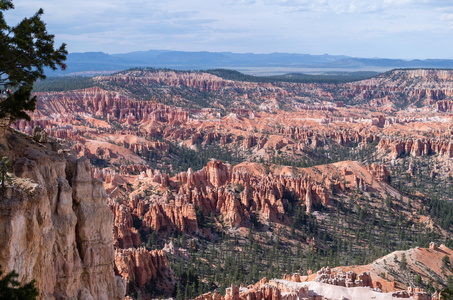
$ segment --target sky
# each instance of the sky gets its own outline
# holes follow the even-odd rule
[[[16,24],[24,17],[33,15],[40,7],[44,9],[43,20],[47,23],[48,32],[54,34],[56,44],[66,43],[69,52],[104,52],[109,54],[151,50],[208,51],[214,52],[259,53],[283,52],[289,53],[346,55],[355,57],[417,59],[436,58],[453,58],[453,1],[448,0],[222,0],[18,0],[12,0],[16,8],[3,14],[10,25]]]

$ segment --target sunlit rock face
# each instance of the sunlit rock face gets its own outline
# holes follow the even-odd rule
[[[123,299],[125,292],[125,282],[119,277],[115,276],[113,267],[114,257],[112,234],[111,230],[113,219],[106,201],[106,195],[102,182],[90,176],[90,165],[86,158],[77,159],[58,150],[59,145],[48,143],[38,144],[21,134],[7,130],[0,134],[0,141],[7,156],[14,162],[13,184],[3,194],[0,201],[0,227],[2,231],[0,238],[0,264],[6,273],[14,270],[19,273],[19,281],[24,283],[35,279],[40,299]]]

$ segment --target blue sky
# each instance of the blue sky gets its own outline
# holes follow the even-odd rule
[[[57,43],[66,42],[70,52],[102,51],[110,54],[159,49],[190,51],[220,51],[264,53],[278,52],[346,55],[358,57],[377,57],[410,59],[441,58],[453,58],[453,1],[438,0],[231,0],[26,0],[13,0],[16,9],[5,12],[5,16],[10,24],[17,23],[21,18],[32,15],[42,6],[49,33],[55,34]]]

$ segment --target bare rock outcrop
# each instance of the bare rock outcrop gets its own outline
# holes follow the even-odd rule
[[[133,227],[133,222],[132,215],[129,209],[126,205],[116,203],[109,205],[114,217],[113,235],[114,239],[114,246],[117,248],[125,248],[138,247],[141,243],[140,236],[137,229]]]
[[[178,201],[172,201],[168,203],[155,203],[150,205],[148,210],[143,217],[143,225],[153,229],[154,230],[159,231],[166,228],[168,230],[175,227],[182,231],[189,232],[194,232],[198,230],[195,207],[192,203],[182,203]]]
[[[113,219],[106,201],[106,194],[101,181],[91,178],[89,162],[84,158],[78,159],[55,152],[45,144],[39,147],[27,137],[7,129],[0,137],[4,152],[14,163],[14,172],[17,177],[0,199],[0,227],[2,231],[0,239],[0,264],[5,272],[16,270],[19,274],[19,282],[27,282],[35,278],[39,294],[38,299],[124,299],[125,283],[120,277],[116,277],[113,270],[114,254],[111,228]]]
[[[328,206],[329,202],[329,196],[325,187],[306,176],[292,177],[294,176],[253,175],[239,166],[234,168],[227,164],[214,160],[209,162],[203,169],[194,172],[190,169],[171,178],[161,173],[159,178],[166,178],[165,183],[175,191],[149,197],[139,196],[135,194],[129,199],[128,208],[122,207],[117,203],[112,203],[111,208],[115,218],[115,235],[116,245],[124,244],[129,245],[136,244],[133,240],[135,233],[131,227],[132,217],[126,218],[127,214],[143,220],[141,224],[143,230],[151,229],[156,231],[169,230],[173,228],[189,233],[198,232],[197,209],[208,217],[210,214],[221,215],[224,222],[231,226],[237,226],[249,220],[251,213],[257,213],[266,220],[282,222],[285,215],[285,202],[289,201],[286,197],[292,193],[296,197],[304,199],[308,210],[314,205]],[[162,181],[152,181],[163,185]],[[126,229],[130,228],[130,234]]]
[[[133,279],[138,286],[143,286],[153,280],[157,281],[157,288],[172,293],[174,283],[173,272],[169,265],[166,254],[161,250],[155,250],[149,251],[142,247],[139,248],[119,249],[115,250],[115,270],[117,274],[121,276],[127,281]]]
[[[361,274],[357,274],[353,271],[344,272],[342,269],[337,270],[336,269],[334,273],[329,267],[325,267],[318,271],[317,275],[315,279],[316,282],[326,283],[339,286],[350,287],[373,287],[372,279],[369,272],[362,272]]]
[[[287,283],[277,280],[268,281],[265,277],[256,284],[245,287],[239,287],[233,284],[231,287],[226,289],[226,293],[224,298],[216,293],[208,293],[195,298],[198,300],[248,300],[246,299],[257,300],[261,299],[270,300],[288,300],[307,299],[322,300],[327,299],[320,295],[314,295],[310,292],[308,287],[301,285],[288,285]]]
[[[366,167],[366,169],[371,173],[373,177],[380,181],[389,183],[389,180],[390,174],[386,167],[383,165],[378,165],[374,163]]]
[[[453,72],[449,70],[418,69],[412,70],[395,70],[377,77],[344,85],[339,92],[342,96],[350,98],[357,102],[365,100],[372,100],[370,105],[381,105],[388,101],[392,102],[407,101],[413,102],[420,101],[425,104],[430,105],[442,100],[450,100],[453,95],[453,89],[452,84]]]
[[[33,138],[36,142],[43,143],[44,143],[48,142],[48,138],[47,134],[43,129],[39,127],[35,127],[32,134]]]
[[[436,107],[439,112],[449,112],[453,111],[453,101],[449,100],[443,100],[441,101],[437,101],[436,103]]]
[[[453,142],[445,140],[427,139],[409,139],[405,140],[399,139],[382,138],[377,146],[380,151],[390,151],[393,158],[401,157],[406,155],[410,155],[415,157],[431,155],[432,154],[438,154],[449,158],[453,157]]]

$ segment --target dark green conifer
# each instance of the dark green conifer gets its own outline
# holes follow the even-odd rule
[[[30,119],[26,111],[34,111],[36,104],[36,97],[31,97],[31,92],[33,88],[33,84],[39,79],[45,79],[44,68],[47,67],[54,70],[58,68],[65,69],[66,65],[63,63],[66,58],[67,53],[65,44],[62,44],[58,49],[54,49],[54,35],[47,33],[46,25],[42,20],[43,10],[41,9],[30,18],[24,18],[17,26],[10,26],[6,23],[3,12],[14,8],[11,0],[0,0],[0,88],[2,91],[0,102],[0,118],[5,120],[9,123],[13,122],[18,119]]]

